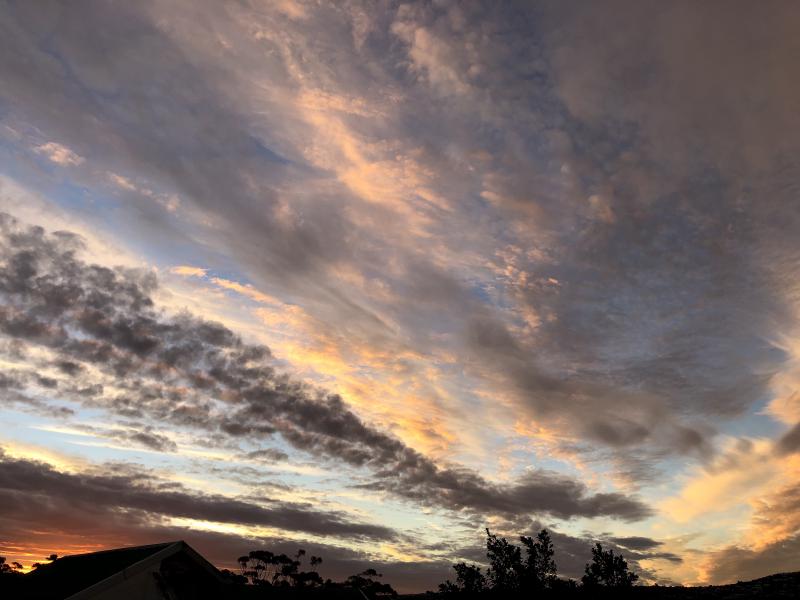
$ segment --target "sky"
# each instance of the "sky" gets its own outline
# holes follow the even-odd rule
[[[236,567],[236,558],[255,548],[319,554],[323,577],[343,577],[375,565],[400,592],[434,589],[456,560],[483,561],[484,527],[509,537],[551,529],[560,573],[579,577],[595,540],[621,551],[646,582],[701,584],[740,581],[800,567],[800,165],[799,5],[792,2],[555,2],[212,0],[41,2],[0,3],[0,554],[28,565],[49,556],[183,538],[220,567]]]

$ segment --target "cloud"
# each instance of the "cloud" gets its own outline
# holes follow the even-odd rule
[[[787,432],[777,441],[775,449],[778,454],[783,455],[791,454],[800,450],[800,424],[797,424]]]
[[[65,474],[42,462],[15,459],[3,454],[1,460],[0,497],[8,509],[0,518],[4,539],[0,545],[4,555],[17,557],[27,566],[56,551],[61,556],[100,549],[184,539],[220,568],[239,569],[235,559],[251,550],[262,548],[292,554],[301,547],[325,560],[319,570],[323,576],[341,580],[370,566],[378,569],[399,590],[433,589],[445,576],[450,564],[442,562],[391,562],[382,557],[324,542],[323,537],[352,535],[351,528],[370,542],[389,538],[395,534],[387,529],[349,521],[346,516],[314,510],[308,506],[277,503],[270,509],[256,508],[250,504],[220,497],[202,495],[144,474],[126,471]],[[169,518],[176,515],[191,515],[198,518],[233,519],[236,524],[252,520],[273,523],[291,521],[293,531],[309,531],[310,537],[283,538],[278,535],[244,534],[170,524]],[[294,520],[303,522],[299,528],[294,526]]]
[[[632,447],[647,468],[626,468],[642,475],[671,452],[699,458],[709,453],[719,420],[740,416],[766,389],[785,358],[769,341],[774,323],[786,321],[780,276],[769,265],[787,263],[789,220],[778,231],[762,198],[773,194],[759,183],[745,190],[727,169],[711,177],[708,165],[725,164],[731,148],[767,148],[766,139],[749,126],[733,140],[706,97],[663,103],[682,82],[710,89],[695,69],[681,73],[682,55],[670,32],[694,27],[682,8],[670,8],[668,18],[655,24],[647,9],[624,11],[630,24],[623,39],[579,51],[551,32],[564,31],[589,45],[594,20],[558,8],[437,5],[301,10],[299,4],[282,3],[275,14],[243,6],[226,12],[213,4],[155,4],[139,7],[95,4],[83,19],[53,6],[60,18],[49,25],[24,9],[6,18],[4,68],[15,118],[30,121],[75,147],[91,147],[107,159],[103,173],[130,173],[179,197],[190,223],[177,226],[171,216],[139,202],[122,208],[126,226],[143,222],[141,237],[154,244],[181,234],[193,245],[229,256],[258,294],[287,298],[345,339],[356,328],[372,348],[409,346],[420,355],[452,354],[488,398],[514,399],[521,418],[541,421],[587,451],[610,452],[622,463]],[[721,41],[695,41],[704,60],[726,67],[724,48],[736,51],[741,32],[762,41],[745,21],[728,15]],[[696,144],[715,154],[688,161],[678,131],[699,131],[691,119],[696,105],[711,116],[718,145]],[[721,67],[718,83],[738,99],[729,106],[743,122],[752,108],[738,91],[745,80]],[[32,42],[50,28],[60,62]],[[768,86],[785,80],[755,68],[748,56],[747,71]],[[447,400],[431,394],[418,402],[443,413]],[[793,46],[785,39],[765,45],[779,58]],[[507,348],[485,343],[487,328],[506,338]],[[434,372],[452,386],[459,385],[445,367]],[[670,177],[657,164],[679,165]],[[636,78],[653,68],[664,77]],[[776,100],[777,114],[789,116],[784,103]],[[196,34],[202,21],[214,34]],[[752,181],[770,181],[763,169]],[[429,379],[414,365],[417,380]]]
[[[719,584],[734,583],[738,581],[746,581],[778,573],[795,572],[800,558],[800,534],[790,537],[758,549],[733,545],[714,553],[711,559],[712,565],[707,574],[709,582]]]
[[[4,505],[11,508],[7,518],[12,521],[26,518],[35,522],[37,507],[45,507],[56,501],[71,509],[62,526],[67,526],[67,518],[80,519],[78,509],[83,513],[83,525],[90,531],[89,522],[97,518],[97,513],[114,513],[127,516],[132,522],[155,523],[166,517],[273,528],[288,531],[300,531],[315,535],[383,540],[392,539],[396,534],[388,527],[351,521],[346,515],[315,510],[310,505],[275,501],[261,497],[259,504],[219,495],[200,494],[184,488],[178,484],[162,480],[128,469],[109,470],[105,472],[72,474],[57,471],[48,465],[9,457],[3,453],[0,487]]]
[[[775,484],[776,478],[780,477],[784,466],[778,461],[770,460],[771,444],[764,440],[743,439],[729,440],[727,446],[713,461],[697,467],[685,476],[682,487],[679,492],[662,500],[659,506],[663,513],[680,523],[685,523],[704,515],[708,520],[712,513],[717,515],[746,506],[748,502],[762,494]]]
[[[86,160],[65,146],[55,142],[48,142],[38,146],[34,150],[36,153],[45,155],[48,159],[57,164],[63,166],[79,166]]]
[[[181,276],[194,277],[203,277],[207,274],[207,269],[186,265],[182,265],[171,268],[171,272]]]
[[[635,550],[651,550],[661,545],[663,543],[650,538],[639,536],[629,536],[627,537],[615,537],[609,538],[611,542],[628,549]]]
[[[649,516],[653,513],[645,504],[618,493],[589,493],[585,485],[572,479],[545,470],[531,471],[510,485],[491,484],[473,471],[458,469],[439,469],[428,461],[409,457],[402,465],[403,471],[394,477],[388,470],[380,471],[378,481],[362,486],[368,489],[390,491],[401,496],[405,496],[422,505],[442,506],[455,510],[467,510],[480,515],[496,514],[510,516],[542,512],[561,518],[568,518],[578,515],[589,518],[604,515],[612,515],[621,519],[635,521]]]
[[[800,530],[800,487],[797,482],[797,458],[781,451],[781,439],[776,444],[765,440],[742,439],[733,443],[703,470],[689,479],[678,497],[665,501],[664,511],[678,521],[684,521],[703,514],[706,532],[712,534],[721,526],[714,521],[719,520],[724,528],[734,521],[738,535],[733,540],[702,554],[695,552],[698,580],[707,583],[730,583],[735,581],[753,579],[782,571],[792,570],[788,566],[797,549],[797,537]]]
[[[130,179],[127,178],[118,174],[109,172],[108,176],[111,181],[121,188],[128,191],[136,191],[137,189],[136,185],[132,183]]]
[[[376,479],[366,487],[388,491],[403,498],[452,510],[476,513],[549,513],[563,518],[609,516],[635,521],[651,514],[642,502],[618,493],[591,493],[583,483],[548,471],[533,470],[514,485],[494,485],[472,470],[438,465],[395,438],[357,418],[340,397],[306,386],[278,373],[267,362],[271,352],[264,346],[248,345],[224,326],[201,320],[186,313],[171,317],[158,310],[151,297],[158,285],[152,272],[108,269],[81,261],[76,255],[81,245],[79,238],[66,232],[47,234],[40,228],[23,226],[7,215],[0,220],[0,292],[5,302],[0,314],[0,331],[8,337],[55,352],[58,364],[81,364],[87,367],[57,383],[64,397],[126,417],[201,429],[256,441],[277,433],[297,449],[371,469]],[[164,443],[152,431],[134,433],[131,439],[145,444]],[[122,393],[105,393],[102,385],[111,385]],[[95,380],[89,376],[89,368],[105,375]]]
[[[267,448],[253,451],[247,453],[246,457],[250,459],[266,459],[267,462],[278,462],[287,460],[288,456],[286,453],[274,448]]]
[[[15,406],[46,410],[45,389],[124,417],[206,430],[248,442],[280,434],[295,448],[345,461],[369,474],[367,485],[410,500],[458,510],[514,510],[521,505],[559,515],[643,515],[646,507],[615,504],[630,497],[606,497],[540,467],[565,459],[590,478],[668,489],[674,513],[697,519],[711,494],[723,508],[774,482],[752,465],[724,475],[692,467],[712,464],[728,433],[751,427],[762,404],[790,427],[798,423],[796,361],[798,225],[795,206],[798,152],[797,9],[787,4],[765,16],[742,3],[724,14],[714,7],[621,2],[613,10],[592,6],[423,3],[317,6],[286,2],[274,7],[157,1],[144,4],[91,3],[80,15],[52,2],[45,11],[24,6],[0,16],[4,140],[19,144],[2,155],[10,173],[101,230],[169,265],[204,265],[175,271],[210,297],[220,289],[256,303],[276,359],[244,358],[251,349],[229,331],[133,304],[166,291],[141,272],[104,271],[62,260],[70,290],[52,282],[52,300],[3,309],[6,335],[52,352],[50,371],[12,388]],[[35,150],[47,139],[92,158],[90,167],[50,170]],[[279,360],[348,401],[271,371]],[[794,459],[794,431],[779,441],[769,462]],[[82,310],[58,311],[72,293],[88,306]],[[519,477],[501,482],[501,464],[514,462]],[[128,202],[146,189],[163,202]],[[103,300],[106,281],[122,306]],[[458,456],[482,474],[447,463]],[[170,212],[167,198],[180,198],[180,209]],[[8,271],[27,268],[23,255]]]

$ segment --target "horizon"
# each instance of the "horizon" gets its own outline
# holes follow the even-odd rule
[[[524,2],[251,0],[243,2],[90,0],[80,11],[62,2],[3,2],[0,14],[0,501],[0,555],[28,566],[47,557],[182,538],[216,566],[235,569],[237,557],[257,548],[321,555],[323,576],[344,578],[358,564],[374,564],[400,592],[429,590],[452,575],[452,563],[484,561],[483,528],[512,539],[546,528],[552,532],[560,574],[579,578],[595,540],[623,553],[644,583],[700,585],[727,583],[800,570],[800,212],[799,208],[800,86],[792,76],[800,54],[800,7],[792,3]]]

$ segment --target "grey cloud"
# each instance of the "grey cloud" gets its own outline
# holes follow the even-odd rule
[[[679,563],[683,560],[673,553],[665,552],[660,552],[656,550],[662,543],[648,538],[640,537],[617,538],[600,536],[596,537],[586,534],[575,536],[553,531],[552,538],[558,553],[558,567],[568,576],[578,578],[583,575],[585,565],[591,561],[591,548],[595,542],[601,542],[606,548],[610,548],[625,557],[631,568],[647,581],[663,583],[668,582],[660,572],[654,572],[644,568],[639,561],[659,559],[674,563]]]
[[[285,179],[292,164],[265,146],[270,142],[254,139],[248,118],[232,108],[227,90],[237,88],[236,82],[212,79],[203,66],[194,64],[157,23],[164,15],[152,14],[170,7],[148,4],[126,7],[94,1],[81,16],[56,1],[35,11],[23,6],[2,15],[3,39],[8,42],[0,68],[6,89],[15,91],[4,99],[41,128],[70,141],[79,153],[90,158],[104,153],[125,172],[133,167],[139,176],[169,184],[189,203],[217,218],[225,243],[246,263],[259,273],[266,269],[296,282],[301,274],[310,275],[326,263],[347,253],[343,240],[347,239],[343,214],[319,204],[315,216],[286,225],[272,217],[275,204],[274,185]],[[191,241],[191,235],[171,224],[153,202],[135,202],[137,216],[130,221],[142,227],[158,228],[176,238]],[[251,36],[238,36],[237,42],[260,54],[263,44]],[[271,75],[286,83],[284,67],[279,60],[270,65]],[[269,173],[272,182],[252,188],[252,175],[258,171],[260,178]],[[53,49],[44,52],[36,40],[47,36]],[[224,153],[210,152],[208,148],[225,148]],[[92,117],[85,113],[85,106],[93,106]],[[87,19],[94,24],[87,36]],[[63,114],[76,115],[75,119],[62,119]],[[227,198],[224,208],[218,199]],[[116,99],[108,103],[108,94]]]
[[[169,437],[157,431],[151,426],[138,423],[128,422],[114,428],[105,428],[81,424],[74,425],[75,428],[87,434],[126,444],[143,447],[160,452],[175,452],[178,448],[177,444]]]
[[[80,364],[69,361],[61,361],[56,365],[59,370],[68,375],[76,375],[81,371],[82,367]]]
[[[787,432],[776,442],[775,449],[776,452],[781,455],[786,455],[797,452],[800,448],[800,424],[797,424]]]
[[[177,450],[177,444],[165,436],[148,430],[130,433],[127,437],[129,440],[143,445],[155,450],[165,452],[173,451]]]
[[[714,553],[708,578],[714,583],[723,584],[754,579],[777,573],[793,572],[797,570],[797,565],[800,560],[800,535],[794,535],[785,539],[765,545],[757,550],[749,547],[731,546]]]
[[[62,489],[64,481],[46,465],[27,461],[11,461],[11,471],[22,476],[21,482],[9,481],[1,474],[0,495],[6,509],[0,513],[0,526],[8,543],[24,546],[30,542],[30,531],[37,530],[37,543],[44,547],[69,549],[69,544],[73,542],[83,551],[83,540],[91,540],[93,547],[109,548],[181,539],[185,540],[220,568],[238,570],[237,558],[250,550],[263,548],[292,555],[301,546],[310,554],[324,557],[320,570],[322,576],[340,580],[371,566],[384,573],[385,579],[400,591],[411,592],[434,588],[446,577],[449,564],[444,562],[396,563],[379,560],[365,553],[321,541],[321,532],[313,532],[312,538],[287,540],[277,537],[241,536],[168,525],[161,520],[162,511],[145,512],[121,501],[115,504],[94,502],[88,495],[97,487],[109,483],[106,479],[81,476],[65,476],[66,480],[75,479]],[[3,456],[4,471],[10,460]],[[120,492],[121,499],[129,488],[125,486]],[[151,493],[156,496],[163,491],[155,488]],[[75,488],[84,486],[88,488],[77,493]],[[27,488],[35,483],[36,489]]]
[[[136,212],[142,239],[181,239],[210,255],[220,248],[264,287],[282,286],[304,303],[372,339],[391,339],[384,321],[358,295],[326,271],[333,265],[346,264],[365,274],[382,274],[388,265],[401,264],[408,277],[388,287],[415,301],[386,309],[419,349],[431,344],[437,327],[462,332],[469,351],[455,349],[472,373],[514,392],[523,409],[584,441],[584,450],[609,449],[624,472],[641,479],[658,476],[652,464],[672,452],[706,458],[718,427],[767,395],[770,376],[782,367],[785,356],[768,342],[778,323],[791,322],[784,294],[795,278],[797,218],[792,213],[797,139],[792,135],[798,89],[791,78],[798,46],[791,32],[799,11],[785,4],[762,21],[743,3],[722,15],[717,8],[622,3],[612,12],[587,3],[577,11],[552,3],[507,6],[455,3],[370,6],[357,27],[355,4],[290,23],[245,7],[225,12],[213,3],[115,5],[97,2],[78,14],[55,3],[46,10],[20,6],[2,16],[0,74],[11,115],[55,136],[90,160],[167,185],[216,225],[212,232],[175,222],[161,210],[136,202],[120,210]],[[340,115],[368,140],[390,141],[418,153],[437,175],[432,185],[456,210],[433,216],[434,252],[388,247],[380,227],[358,226],[352,214],[371,224],[392,224],[385,207],[367,206],[322,169],[306,164],[309,123],[263,90],[266,86],[292,98],[299,84],[289,73],[300,55],[309,87],[358,96],[385,110],[379,119]],[[534,336],[521,336],[498,311],[480,310],[479,294],[468,287],[477,270],[473,256],[493,257],[506,245],[518,248],[525,285],[506,283],[497,293],[542,318]],[[370,452],[294,426],[284,432],[298,446],[347,453],[353,463],[369,461]],[[73,344],[89,361],[111,361],[120,375],[133,364],[106,343]],[[259,411],[251,407],[223,425],[232,434],[270,433],[273,424],[240,422]],[[298,218],[275,219],[278,196],[291,188]],[[145,353],[151,341],[118,324],[113,336]],[[596,44],[597,22],[624,34]],[[82,322],[100,333],[105,325],[87,310]],[[26,315],[13,315],[6,328],[26,330]],[[210,23],[215,35],[196,35],[192,23]],[[136,404],[120,397],[117,409],[136,415]],[[467,265],[463,272],[442,263],[441,255]],[[184,404],[185,419],[203,418]],[[436,48],[413,47],[427,38]],[[697,34],[713,25],[715,37]],[[744,39],[759,50],[744,52]],[[43,338],[55,332],[28,332]]]
[[[610,541],[620,546],[634,550],[651,550],[663,544],[660,542],[647,537],[637,536],[631,536],[629,537],[615,537],[609,538]]]
[[[604,447],[637,447],[654,455],[674,451],[707,456],[715,431],[710,422],[737,416],[769,393],[769,377],[784,366],[785,354],[768,341],[779,323],[792,323],[789,295],[798,252],[792,192],[797,171],[789,157],[799,140],[785,126],[798,118],[790,109],[800,90],[789,77],[798,45],[788,31],[800,12],[786,3],[763,21],[752,6],[740,4],[722,16],[717,8],[620,2],[614,11],[585,2],[578,11],[553,3],[511,8],[416,5],[407,9],[403,18],[410,31],[434,32],[441,68],[463,74],[467,87],[440,100],[440,130],[478,113],[504,135],[458,139],[464,147],[485,149],[491,157],[491,173],[483,181],[518,234],[494,233],[518,248],[525,283],[518,286],[517,300],[543,319],[527,344],[497,319],[482,317],[467,332],[484,371],[501,372],[516,386],[521,402],[542,418],[563,417],[562,427],[579,427],[582,437]],[[619,38],[596,40],[598,22],[618,31],[618,14],[626,24]],[[489,101],[509,110],[483,111]],[[756,44],[758,52],[746,52],[743,39]],[[618,417],[633,405],[637,410],[625,420]],[[559,282],[548,289],[538,283],[551,278]],[[713,36],[699,35],[705,28],[718,32]],[[686,56],[702,57],[702,68]]]
[[[768,378],[781,365],[782,355],[765,342],[772,323],[785,317],[765,255],[784,257],[783,247],[770,243],[775,205],[751,216],[771,190],[738,186],[713,154],[676,170],[673,177],[656,166],[699,154],[702,143],[687,153],[671,131],[694,131],[692,109],[701,104],[720,134],[718,114],[704,103],[677,102],[677,128],[669,93],[643,74],[659,68],[673,84],[684,80],[708,90],[695,69],[681,74],[681,49],[668,44],[670,28],[693,29],[684,7],[664,9],[666,26],[648,9],[626,7],[627,35],[600,47],[577,50],[562,37],[593,41],[594,19],[608,19],[610,13],[590,6],[571,12],[553,4],[504,6],[459,4],[371,6],[357,28],[356,4],[335,12],[321,8],[306,20],[289,23],[248,8],[225,12],[213,3],[115,5],[97,1],[78,14],[54,2],[48,9],[21,6],[3,15],[0,74],[13,115],[59,137],[88,159],[168,185],[216,225],[201,235],[193,225],[179,225],[147,203],[125,203],[143,229],[170,232],[163,239],[212,239],[257,282],[283,288],[371,339],[390,338],[388,327],[355,293],[326,273],[330,266],[346,262],[364,273],[381,273],[388,264],[400,263],[408,276],[390,287],[415,301],[389,310],[420,346],[431,342],[429,323],[463,332],[475,355],[471,370],[484,377],[502,372],[526,410],[568,428],[599,447],[653,449],[654,458],[671,451],[707,455],[714,429],[703,421],[738,414],[765,391]],[[382,207],[368,206],[303,157],[309,125],[293,110],[276,106],[273,96],[247,93],[268,86],[291,94],[299,84],[290,75],[294,54],[318,70],[304,74],[305,81],[392,108],[378,120],[341,116],[354,129],[417,151],[438,175],[432,185],[458,208],[433,220],[432,233],[451,257],[491,256],[508,243],[545,260],[524,260],[520,266],[530,283],[558,279],[558,290],[535,283],[509,292],[520,306],[545,317],[531,345],[486,310],[464,283],[474,272],[452,274],[424,251],[387,248],[380,228],[359,227],[351,213],[371,223],[391,224]],[[725,18],[724,46],[736,50],[739,31],[763,41],[740,13]],[[288,221],[275,218],[278,195],[288,188],[310,191],[293,195],[299,217]],[[97,361],[111,359],[121,375],[129,366],[102,343],[80,348]],[[724,51],[693,38],[698,56],[727,65]],[[145,352],[152,341],[118,325],[114,335]],[[185,13],[214,26],[216,35],[194,35]],[[769,85],[782,78],[760,72],[748,58],[747,71]],[[105,325],[88,309],[81,322],[99,332]],[[296,444],[313,446],[321,440],[293,430]],[[401,90],[404,102],[389,102],[377,90]],[[791,50],[778,41],[765,45],[778,58]],[[302,40],[325,39],[325,57]],[[726,72],[720,83],[736,91],[736,73]],[[280,39],[260,34],[259,26],[287,32]],[[412,46],[425,38],[437,44],[434,52]],[[736,93],[735,114],[752,107]],[[24,314],[6,326],[26,328]],[[714,11],[703,7],[697,14],[707,20]],[[636,414],[618,418],[631,405]]]
[[[792,572],[796,570],[800,552],[800,485],[790,483],[761,499],[757,504],[750,524],[752,528],[752,540],[763,528],[766,539],[750,545],[734,544],[712,553],[709,560],[709,579],[715,583],[728,583],[741,580],[747,580],[782,572]]]
[[[287,460],[288,456],[285,452],[272,448],[268,448],[264,449],[261,449],[249,452],[245,456],[249,459],[266,459],[267,462],[279,462]]]
[[[548,513],[567,518],[575,516],[612,516],[633,521],[648,516],[651,510],[640,501],[617,493],[593,494],[580,482],[545,471],[532,472],[513,485],[494,485],[473,471],[437,465],[395,438],[361,421],[338,396],[327,394],[279,374],[268,364],[269,349],[246,344],[223,326],[183,314],[173,318],[158,311],[150,296],[158,285],[152,274],[108,269],[85,263],[74,255],[79,242],[72,236],[48,236],[38,228],[26,228],[7,216],[0,219],[0,294],[5,301],[0,313],[0,329],[6,336],[46,346],[60,355],[60,361],[89,363],[113,379],[122,393],[81,396],[81,391],[98,384],[81,376],[69,376],[68,386],[61,385],[61,392],[91,406],[105,408],[124,417],[151,420],[257,440],[277,432],[296,448],[368,468],[377,478],[369,485],[414,501],[474,513]],[[145,429],[133,438],[141,443],[165,443]]]
[[[249,525],[274,527],[291,531],[301,531],[317,535],[386,540],[392,539],[396,534],[387,527],[352,521],[344,514],[315,510],[311,505],[274,501],[263,499],[257,504],[222,496],[197,493],[135,471],[108,473],[85,473],[75,475],[59,472],[44,464],[2,456],[2,473],[0,477],[0,494],[11,518],[25,504],[34,505],[53,502],[56,498],[74,510],[79,507],[88,515],[110,511],[131,512],[141,520],[157,520],[162,517],[177,517]]]
[[[456,510],[467,509],[482,514],[499,514],[509,516],[524,514],[534,511],[546,512],[556,517],[567,518],[577,515],[592,517],[606,514],[629,520],[637,520],[650,516],[651,510],[639,502],[619,493],[606,493],[590,494],[584,484],[545,470],[529,472],[510,485],[491,485],[474,472],[460,469],[438,469],[427,461],[422,460],[410,461],[403,465],[404,469],[401,475],[393,477],[388,470],[380,472],[378,481],[363,486],[373,489],[390,491],[410,498],[421,504],[440,505]]]

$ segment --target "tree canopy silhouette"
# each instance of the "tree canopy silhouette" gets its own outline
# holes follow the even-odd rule
[[[542,589],[552,587],[557,578],[557,568],[554,558],[554,547],[549,532],[543,528],[537,535],[535,540],[531,537],[521,536],[520,540],[526,548],[527,556],[522,577],[522,589]]]
[[[539,594],[557,597],[580,591],[575,581],[558,577],[554,546],[549,532],[544,528],[535,536],[520,536],[521,548],[487,530],[486,548],[489,567],[484,574],[480,566],[463,562],[452,565],[456,575],[455,581],[448,580],[439,585],[439,592],[446,595],[474,596],[487,594],[496,597],[519,597]],[[639,577],[628,569],[627,563],[621,555],[615,555],[613,550],[604,550],[599,543],[592,548],[592,563],[586,565],[586,573],[583,577],[581,589],[596,596],[604,589],[615,589],[630,588]]]
[[[638,579],[638,575],[628,570],[627,561],[620,555],[615,555],[613,549],[603,550],[601,543],[596,543],[592,550],[592,562],[586,565],[585,573],[581,580],[585,588],[605,587],[617,589],[631,587]]]
[[[527,592],[552,588],[557,581],[557,569],[554,557],[554,549],[549,532],[545,528],[535,537],[520,536],[520,541],[525,550],[526,555],[523,561],[522,549],[486,529],[486,549],[489,566],[485,576],[478,565],[468,565],[463,562],[453,565],[456,575],[456,582],[448,580],[439,586],[440,592],[448,594],[474,594],[490,591],[498,593]]]
[[[397,596],[397,592],[388,584],[378,581],[377,578],[381,578],[383,574],[377,573],[375,569],[369,568],[361,573],[348,577],[343,586],[359,590],[369,598],[384,598]]]
[[[371,567],[340,582],[335,582],[329,579],[324,580],[315,569],[324,561],[319,557],[310,555],[309,564],[312,570],[301,570],[302,560],[306,553],[302,548],[295,555],[277,554],[267,550],[254,550],[238,558],[240,569],[240,575],[227,571],[223,573],[230,582],[272,588],[278,588],[294,595],[304,595],[306,591],[319,590],[325,593],[337,590],[356,589],[362,598],[373,599],[393,597],[398,593],[388,584],[378,580],[383,576]]]
[[[23,569],[23,565],[20,563],[15,561],[15,562],[8,563],[6,557],[0,555],[0,575],[14,575],[21,574],[21,570]]]
[[[299,549],[295,556],[291,557],[285,554],[275,554],[267,550],[252,550],[248,555],[239,557],[237,561],[240,566],[241,575],[252,585],[283,587],[309,588],[321,586],[324,582],[316,571],[300,571],[301,559],[306,553],[304,549]],[[311,555],[310,560],[311,567],[315,567],[321,563],[323,559]]]

